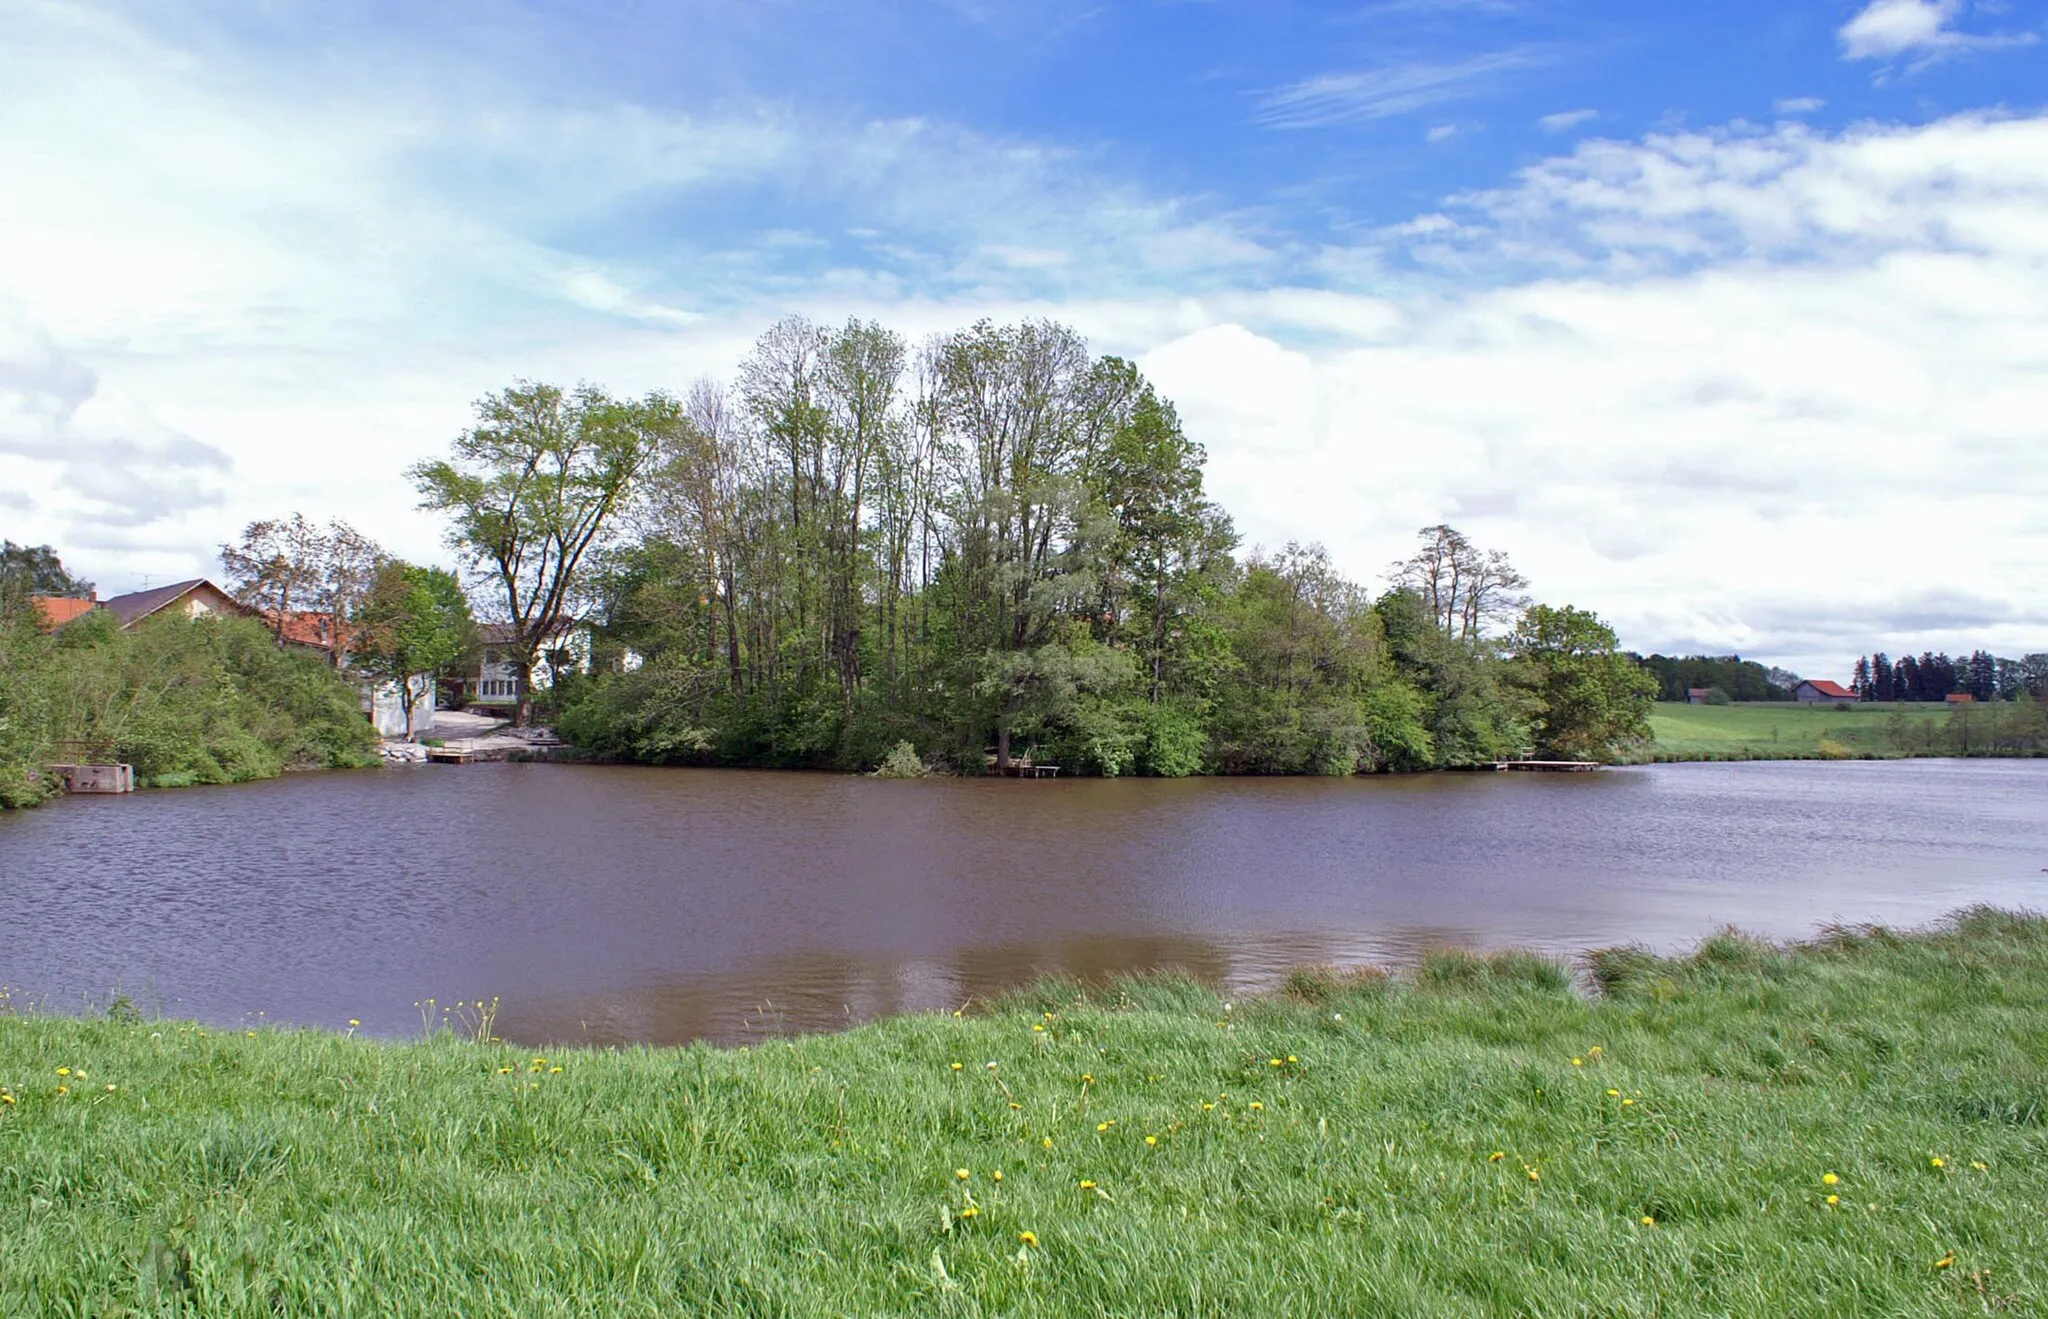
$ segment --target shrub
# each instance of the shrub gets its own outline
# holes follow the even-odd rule
[[[872,773],[872,777],[888,779],[913,779],[926,777],[929,771],[912,743],[907,740],[900,740],[891,749]]]

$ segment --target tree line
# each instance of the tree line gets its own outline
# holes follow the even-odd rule
[[[1092,354],[1076,331],[1053,322],[980,323],[915,344],[870,321],[829,328],[791,317],[764,333],[732,379],[624,400],[599,389],[519,382],[483,400],[447,457],[412,469],[424,506],[442,513],[474,587],[510,635],[522,722],[532,716],[532,675],[544,648],[569,620],[588,620],[599,636],[597,673],[563,678],[545,698],[562,734],[601,754],[639,760],[855,768],[890,762],[998,772],[1025,758],[1090,774],[1341,773],[1475,763],[1532,754],[1595,758],[1642,736],[1655,683],[1617,652],[1613,632],[1590,612],[1531,604],[1509,559],[1445,526],[1426,528],[1381,595],[1344,576],[1314,543],[1244,551],[1228,516],[1205,492],[1203,449],[1132,363]]]
[[[2016,660],[1996,656],[1978,648],[1966,660],[1953,660],[1944,652],[1925,652],[1917,658],[1907,653],[1894,662],[1883,651],[1857,659],[1851,686],[1865,702],[1942,702],[1956,694],[1967,694],[1977,702],[2012,701],[2026,694],[2037,700],[2048,699],[2048,653],[2033,653]]]

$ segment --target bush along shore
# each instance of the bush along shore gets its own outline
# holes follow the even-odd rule
[[[1975,909],[1923,934],[1846,929],[1789,949],[1723,933],[1680,960],[1624,948],[1588,956],[1589,993],[1556,964],[1523,954],[1438,954],[1400,983],[1371,973],[1297,973],[1281,995],[1233,1005],[1184,980],[1041,985],[962,1018],[918,1015],[747,1048],[527,1049],[440,1036],[413,1043],[129,1019],[0,1018],[0,1310],[12,1314],[1488,1314],[1727,1315],[2043,1313],[2048,1301],[2048,1052],[2048,919]]]

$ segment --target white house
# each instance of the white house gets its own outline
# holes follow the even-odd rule
[[[482,623],[478,627],[481,656],[475,676],[460,683],[462,701],[469,707],[509,711],[516,705],[518,674],[513,626],[508,623]],[[532,691],[541,692],[551,689],[561,673],[590,673],[596,632],[590,623],[572,620],[563,622],[542,641],[531,676]],[[629,649],[622,652],[620,668],[631,671],[641,667],[642,657]]]

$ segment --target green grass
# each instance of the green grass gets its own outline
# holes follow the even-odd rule
[[[1865,703],[1844,708],[1772,702],[1717,706],[1658,703],[1649,719],[1655,743],[1632,756],[1636,760],[1677,759],[1776,759],[1886,757],[1901,754],[1887,729],[1898,710],[1914,728],[1931,732],[1944,726],[1950,712],[1944,705]]]
[[[1048,985],[965,1018],[911,1016],[750,1049],[524,1050],[447,1038],[393,1044],[312,1032],[211,1030],[163,1021],[0,1018],[0,1255],[0,1314],[947,1315],[1927,1315],[2048,1313],[2048,919],[1975,911],[1925,935],[1847,931],[1792,950],[1721,935],[1683,961],[1618,949],[1588,959],[1604,994],[1581,993],[1559,967],[1530,956],[1439,955],[1406,984],[1368,975],[1299,972],[1281,997],[1231,1007],[1184,980],[1142,981],[1094,992]]]

